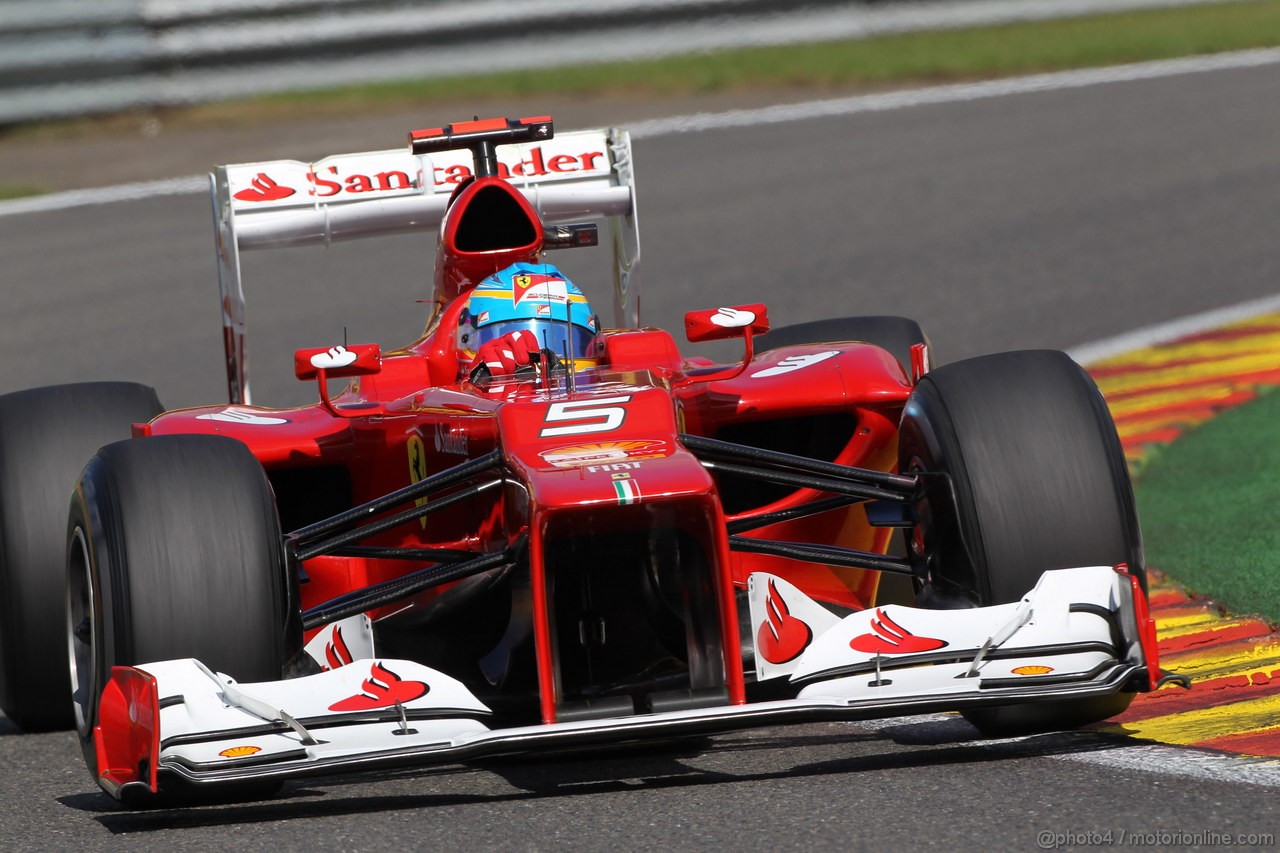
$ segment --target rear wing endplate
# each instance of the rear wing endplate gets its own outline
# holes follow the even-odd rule
[[[219,166],[210,174],[229,396],[231,404],[250,404],[246,341],[246,315],[239,254],[244,250],[322,244],[359,238],[404,233],[421,234],[441,224],[453,188],[471,174],[471,154],[464,149],[417,155],[404,148],[333,156],[311,163],[289,160]],[[613,258],[614,321],[619,327],[638,327],[639,297],[635,281],[640,253],[629,133],[613,128],[565,133],[548,140],[498,146],[499,173],[526,196],[546,225],[602,218]]]

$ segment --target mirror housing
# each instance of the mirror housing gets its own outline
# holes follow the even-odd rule
[[[685,316],[686,336],[690,342],[696,342],[741,338],[744,344],[744,356],[738,365],[722,370],[687,376],[682,382],[707,382],[731,379],[741,374],[754,357],[753,336],[769,331],[769,325],[766,306],[760,303],[688,312]]]
[[[686,337],[691,342],[699,342],[746,337],[767,332],[769,328],[766,305],[759,303],[687,312],[685,316]]]
[[[349,346],[340,345],[332,347],[307,348],[296,350],[294,357],[295,376],[300,380],[316,379],[323,371],[325,378],[341,378],[375,374],[381,371],[381,350],[379,344],[358,344]]]

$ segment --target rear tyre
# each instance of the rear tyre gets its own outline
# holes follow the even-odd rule
[[[931,608],[976,607],[1017,601],[1033,587],[1044,570],[1077,566],[1127,564],[1145,585],[1145,569],[1140,532],[1127,468],[1113,422],[1100,393],[1088,375],[1063,352],[1027,351],[984,356],[941,367],[923,377],[905,407],[899,441],[900,470],[934,474],[916,507],[917,525],[911,531],[911,557],[923,585],[916,603]],[[1126,707],[1134,694],[1122,693],[1103,701],[1057,702],[969,711],[964,716],[989,735],[1075,727],[1114,715]]]
[[[135,383],[101,382],[37,388],[0,396],[0,707],[19,726],[28,731],[70,728],[74,721],[70,695],[63,628],[67,504],[83,464],[101,445],[129,437],[131,423],[149,421],[163,410],[153,389]]]
[[[301,645],[295,580],[288,569],[271,488],[260,464],[242,443],[220,436],[180,435],[137,439],[104,446],[87,465],[75,490],[68,528],[66,620],[76,723],[89,769],[96,775],[96,758],[92,738],[99,698],[113,666],[192,657],[243,682],[280,679],[287,657]]]
[[[928,339],[917,322],[908,318],[888,314],[825,319],[780,327],[756,338],[756,350],[761,352],[785,346],[846,341],[861,341],[876,345],[892,354],[909,375],[911,367],[911,348],[918,343],[928,344]]]

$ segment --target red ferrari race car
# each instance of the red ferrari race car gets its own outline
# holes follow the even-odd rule
[[[763,304],[714,307],[686,315],[688,341],[740,340],[742,359],[726,365],[683,352],[670,332],[639,325],[636,277],[639,249],[629,136],[615,129],[555,135],[550,118],[476,120],[410,134],[409,149],[219,167],[212,176],[230,403],[163,413],[153,390],[122,382],[33,389],[0,398],[3,710],[27,729],[76,725],[91,773],[112,796],[141,804],[201,791],[250,796],[287,778],[710,733],[750,726],[955,709],[992,734],[1084,724],[1116,713],[1160,678],[1131,487],[1111,418],[1092,380],[1060,351],[1008,352],[930,368],[928,343],[916,322],[889,316],[830,319],[771,329]],[[435,311],[422,338],[398,350],[333,342],[295,354],[296,377],[316,384],[316,404],[279,410],[250,404],[239,252],[436,228]],[[582,290],[543,253],[597,245],[612,256],[611,319],[603,323]],[[905,575],[915,587],[911,605],[877,600],[883,574]]]

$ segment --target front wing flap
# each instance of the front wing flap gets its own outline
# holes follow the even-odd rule
[[[1144,637],[1137,624],[1146,619],[1145,606],[1139,615],[1130,575],[1106,566],[1045,571],[1034,589],[1017,602],[974,609],[930,610],[894,605],[872,608],[838,619],[786,580],[758,572],[748,580],[757,676],[761,680],[789,676],[791,682],[808,685],[800,695],[824,695],[836,689],[831,678],[928,666],[923,682],[942,692],[967,693],[971,685],[950,683],[938,677],[947,666],[957,679],[979,679],[990,689],[997,679],[1025,680],[1030,677],[1073,680],[1110,660],[1145,664]],[[868,680],[846,682],[849,689]]]
[[[1148,689],[1155,648],[1146,649],[1145,602],[1131,587],[1130,576],[1105,567],[1050,571],[1020,603],[962,611],[931,611],[890,605],[825,622],[782,673],[765,663],[764,678],[787,676],[799,692],[791,699],[497,729],[485,724],[490,710],[456,679],[415,662],[366,658],[327,672],[290,680],[240,685],[190,659],[116,668],[104,692],[95,734],[100,785],[112,795],[131,801],[164,791],[370,769],[450,763],[482,757],[689,734],[708,734],[756,725],[823,720],[851,720],[987,706],[1102,697],[1124,690]],[[757,661],[775,652],[764,638],[793,630],[777,624],[779,611],[810,613],[800,592],[778,577],[753,575],[753,595],[764,588],[766,616],[752,621]]]

